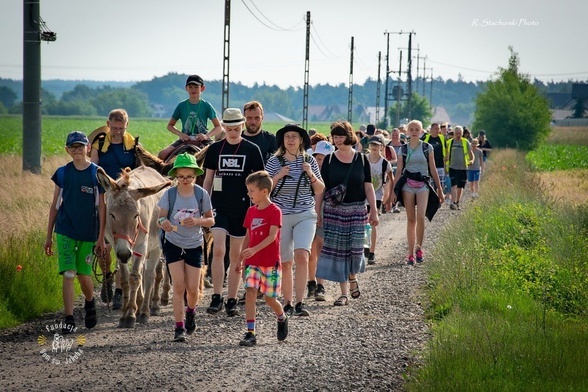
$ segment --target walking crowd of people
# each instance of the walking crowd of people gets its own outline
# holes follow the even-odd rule
[[[309,317],[306,299],[326,301],[325,281],[340,283],[333,306],[344,306],[361,297],[360,274],[370,265],[377,263],[378,224],[381,214],[406,212],[407,265],[424,262],[425,218],[431,219],[448,198],[450,210],[459,210],[464,188],[469,181],[472,198],[479,195],[479,181],[492,148],[483,131],[474,139],[465,127],[434,123],[426,130],[418,119],[387,132],[369,124],[355,131],[348,121],[337,121],[331,124],[329,136],[288,123],[273,134],[263,129],[264,109],[259,101],[250,101],[240,108],[226,108],[219,120],[213,106],[201,98],[206,85],[199,75],[190,75],[184,85],[189,97],[178,104],[166,128],[179,138],[159,153],[159,158],[166,159],[175,148],[185,143],[209,144],[201,168],[193,155],[184,153],[177,156],[168,175],[175,183],[163,193],[158,203],[158,227],[163,231],[162,250],[173,285],[174,341],[185,341],[195,330],[201,270],[204,262],[203,228],[209,228],[214,242],[210,267],[213,293],[205,313],[215,315],[224,309],[228,318],[238,315],[240,299],[245,302],[246,333],[238,345],[251,346],[256,344],[256,299],[263,297],[276,316],[278,341],[287,339],[289,316]],[[49,215],[45,253],[52,256],[53,231],[57,236],[57,248],[65,308],[65,333],[75,328],[73,313],[73,280],[77,275],[86,298],[85,326],[92,329],[97,323],[91,275],[87,262],[96,243],[104,279],[100,296],[103,302],[113,302],[114,309],[120,308],[122,291],[112,268],[111,245],[105,239],[105,220],[104,190],[93,177],[99,164],[112,179],[118,178],[124,169],[137,167],[135,151],[138,142],[126,130],[130,121],[125,110],[112,110],[99,136],[88,138],[83,132],[72,132],[67,136],[66,149],[73,161],[54,173],[55,192]],[[246,293],[241,299],[238,295],[242,282]],[[196,182],[198,175],[205,177],[201,187]]]

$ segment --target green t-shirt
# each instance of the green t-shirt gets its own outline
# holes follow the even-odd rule
[[[182,123],[182,133],[192,136],[199,134],[206,134],[208,131],[208,120],[212,120],[218,118],[216,111],[210,103],[202,99],[196,104],[191,104],[187,98],[187,100],[180,102],[175,109],[172,116],[176,121],[180,120]]]

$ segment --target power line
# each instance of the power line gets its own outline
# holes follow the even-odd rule
[[[297,24],[290,28],[284,28],[274,23],[261,12],[258,7],[254,4],[252,0],[250,0],[251,3],[255,8],[263,17],[264,18],[275,27],[270,26],[262,21],[249,7],[245,2],[245,0],[241,0],[243,4],[245,7],[254,18],[264,26],[271,30],[276,31],[296,31],[296,27],[302,22],[300,20]]]
[[[328,55],[322,51],[319,47],[318,43],[314,40],[314,35],[310,34],[313,41],[317,45],[317,49],[326,57],[333,59],[338,59],[343,57],[343,54],[339,55],[337,55],[330,51],[326,45],[324,43],[320,37],[320,36],[314,25],[314,22],[311,22],[311,26],[316,36],[321,43],[325,49],[327,51],[331,54],[329,55]]]

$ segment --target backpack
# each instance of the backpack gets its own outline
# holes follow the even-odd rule
[[[301,184],[305,180],[305,186],[311,187],[310,188],[312,195],[314,195],[314,191],[310,183],[310,179],[307,173],[303,171],[298,181],[295,194],[293,203],[293,207],[295,207],[296,202]],[[278,180],[279,184],[274,190],[271,195],[272,198],[275,198],[279,193],[283,187],[285,182],[285,177]],[[282,167],[286,166],[286,162],[282,154],[277,156],[277,157]],[[303,163],[310,163],[310,157],[307,153],[303,153]]]
[[[385,148],[385,157],[387,161],[391,161],[392,159],[391,147],[392,148],[394,148],[389,145],[386,145]]]
[[[387,181],[386,170],[388,166],[388,159],[383,159],[382,162],[382,185],[384,185]]]

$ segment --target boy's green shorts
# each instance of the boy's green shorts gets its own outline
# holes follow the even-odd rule
[[[56,234],[58,256],[59,268],[59,273],[62,274],[66,271],[71,270],[75,271],[80,275],[92,275],[92,263],[94,242],[87,242],[74,240],[64,235]]]

